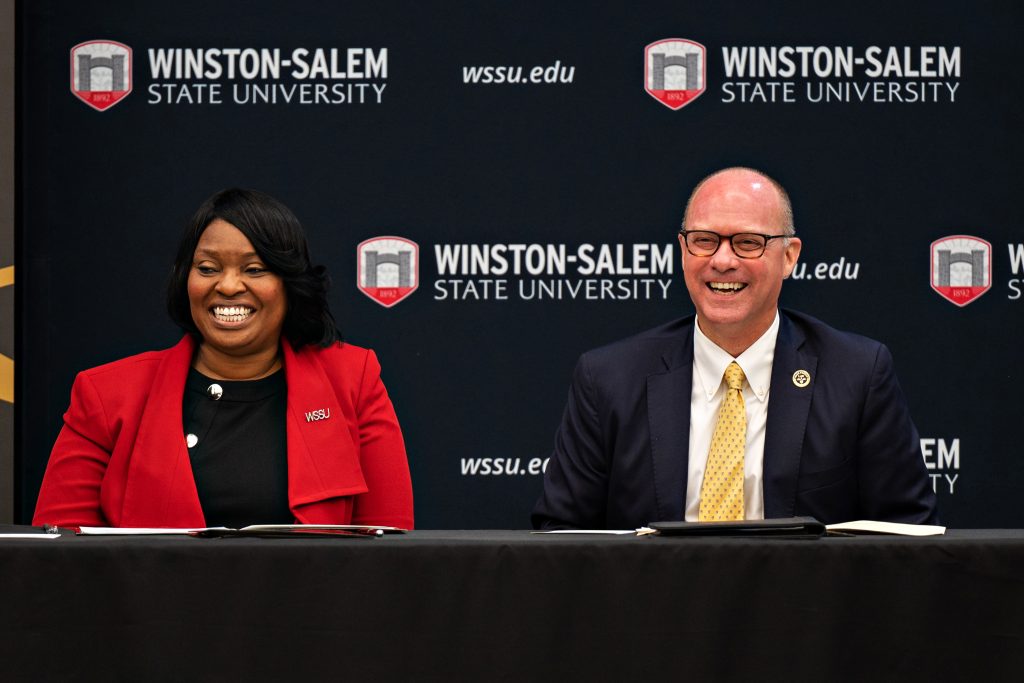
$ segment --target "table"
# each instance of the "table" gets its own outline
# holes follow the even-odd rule
[[[53,540],[0,540],[0,677],[4,680],[174,680],[631,681],[638,680],[859,681],[1024,680],[1024,530],[973,530],[926,538],[873,537],[813,539],[681,538],[534,535],[524,531],[420,531],[377,539],[300,538],[66,537]]]

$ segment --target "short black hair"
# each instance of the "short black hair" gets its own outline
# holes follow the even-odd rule
[[[188,277],[193,264],[195,249],[204,230],[216,219],[225,220],[244,234],[268,268],[282,279],[287,297],[287,309],[282,332],[295,349],[310,343],[325,347],[342,340],[342,335],[329,309],[327,294],[330,282],[325,266],[312,266],[304,230],[293,212],[279,201],[265,193],[249,189],[231,188],[218,192],[203,202],[194,215],[182,235],[167,287],[167,307],[171,319],[186,332],[199,337],[200,333],[192,317],[187,289]]]

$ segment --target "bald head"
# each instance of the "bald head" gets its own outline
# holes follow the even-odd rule
[[[684,229],[706,216],[753,211],[763,216],[768,224],[790,236],[795,234],[791,204],[785,189],[769,176],[754,169],[743,167],[731,167],[716,172],[706,177],[696,186],[687,203],[683,224]]]
[[[729,168],[711,175],[698,185],[688,202],[684,222],[685,231],[679,235],[684,277],[688,291],[697,311],[697,320],[701,330],[712,342],[735,357],[748,348],[770,327],[775,318],[783,280],[791,274],[801,252],[801,240],[794,236],[790,204],[786,194],[779,184],[764,174],[750,168]],[[703,237],[718,245],[713,252],[698,246],[696,254],[687,243],[692,231],[713,233],[718,239]],[[764,249],[754,257],[749,246],[762,244],[757,237],[742,241],[740,247],[732,243],[735,236],[746,234],[763,236]]]

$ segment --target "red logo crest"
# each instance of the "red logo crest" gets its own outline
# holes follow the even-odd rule
[[[703,45],[691,40],[678,38],[660,40],[645,46],[645,89],[650,95],[669,108],[677,110],[689,104],[705,91],[706,59],[706,50]]]
[[[406,298],[419,287],[419,248],[416,243],[405,238],[393,236],[380,236],[361,242],[357,248],[358,275],[357,286],[362,292],[381,305],[390,308]]]
[[[104,111],[120,101],[132,91],[132,77],[133,73],[131,48],[119,42],[107,40],[95,40],[78,44],[71,49],[70,54],[71,90],[74,95],[91,107],[99,111]]]
[[[956,305],[962,307],[972,302],[991,288],[992,245],[981,238],[965,235],[954,235],[937,240],[931,244],[931,287],[944,298]]]

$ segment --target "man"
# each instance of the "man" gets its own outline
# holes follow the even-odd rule
[[[729,168],[705,178],[690,196],[679,238],[685,282],[697,314],[584,354],[579,361],[533,520],[535,528],[634,528],[659,520],[707,521],[812,516],[826,523],[869,519],[929,524],[937,521],[935,500],[919,450],[919,437],[896,379],[889,350],[878,342],[836,330],[806,315],[777,309],[782,281],[790,275],[799,257],[802,242],[795,237],[789,200],[783,188],[764,174],[745,168]]]

